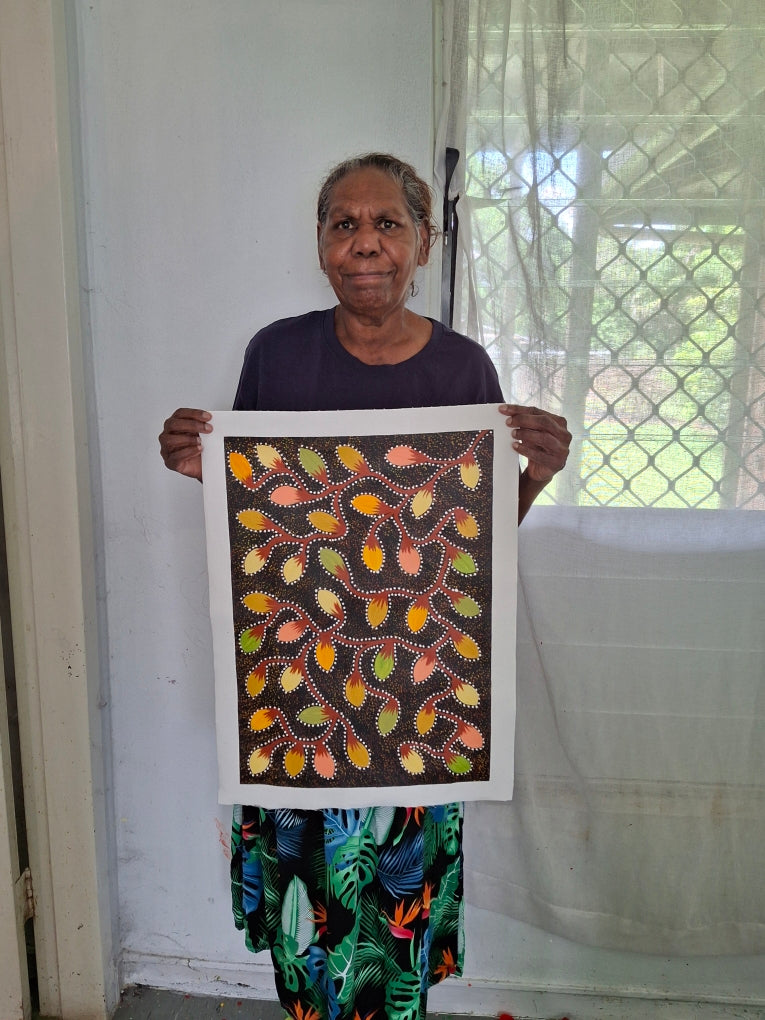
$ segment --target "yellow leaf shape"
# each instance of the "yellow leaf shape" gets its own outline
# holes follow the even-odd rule
[[[332,668],[335,658],[335,652],[334,645],[328,637],[323,636],[319,641],[316,647],[315,654],[316,662],[324,671],[328,671]]]
[[[252,715],[250,722],[250,728],[254,731],[261,731],[269,728],[273,723],[277,715],[276,710],[271,708],[265,708],[257,711]]]
[[[253,612],[260,614],[268,613],[272,611],[278,604],[275,599],[263,592],[254,592],[245,596],[242,601],[245,606]]]
[[[480,469],[477,463],[472,456],[469,456],[460,463],[460,474],[463,484],[470,489],[474,489],[477,485],[480,479]]]
[[[422,629],[428,618],[428,609],[427,605],[420,602],[415,602],[410,607],[407,614],[407,624],[410,630],[415,633]]]
[[[257,531],[269,530],[273,528],[272,522],[260,512],[255,510],[244,510],[237,513],[237,518],[242,525],[250,530]]]
[[[363,703],[366,697],[366,690],[361,677],[358,673],[353,673],[346,679],[345,690],[346,697],[350,704],[356,707],[360,707]]]
[[[424,761],[421,755],[414,749],[405,744],[400,747],[400,756],[401,762],[405,770],[411,774],[417,775],[423,773],[425,769]]]
[[[296,689],[301,683],[303,679],[303,673],[298,664],[294,663],[285,668],[280,677],[280,683],[284,691],[290,692]]]
[[[354,735],[349,734],[347,739],[346,748],[346,752],[351,763],[358,768],[363,769],[368,767],[370,759],[368,749]]]
[[[387,596],[383,595],[378,595],[371,600],[367,605],[366,612],[367,619],[371,627],[376,628],[384,621],[387,615],[389,606]]]
[[[264,748],[259,748],[251,753],[249,760],[249,768],[252,775],[257,775],[262,773],[268,768],[270,761],[270,755]]]
[[[479,704],[480,698],[478,692],[473,685],[464,681],[460,681],[454,689],[454,694],[458,701],[469,707],[474,707]]]
[[[258,697],[264,688],[266,679],[266,670],[264,666],[260,666],[249,674],[246,680],[246,688],[249,695],[254,698]]]
[[[342,526],[339,520],[331,514],[325,511],[315,511],[308,514],[307,518],[314,528],[318,531],[327,534],[337,534],[342,530]]]
[[[261,548],[253,548],[246,556],[243,562],[242,568],[245,574],[253,574],[259,572],[266,563],[268,556],[265,550]]]
[[[421,518],[431,508],[433,501],[433,492],[427,487],[419,490],[412,500],[411,507],[412,512],[415,518]]]
[[[362,557],[363,561],[369,570],[373,572],[377,572],[381,569],[383,562],[383,551],[380,545],[374,536],[367,537],[367,539],[362,551]]]
[[[429,732],[433,725],[435,720],[435,712],[432,706],[426,705],[419,710],[416,719],[416,727],[420,735],[424,735]]]
[[[382,511],[385,505],[378,497],[368,493],[362,493],[357,495],[351,500],[351,504],[358,512],[368,516],[378,516]]]
[[[285,756],[284,764],[286,771],[290,777],[294,778],[301,772],[305,764],[305,754],[303,748],[299,745],[290,749]]]
[[[298,580],[303,575],[305,564],[303,557],[298,554],[287,559],[282,566],[282,576],[287,584],[291,584]]]
[[[262,444],[256,445],[256,454],[260,462],[265,469],[284,468],[282,457],[273,446]]]
[[[341,445],[336,448],[338,457],[345,467],[352,472],[358,472],[367,468],[367,464],[364,457],[353,447]]]
[[[251,484],[253,479],[253,469],[248,459],[243,455],[236,451],[232,451],[229,455],[229,466],[232,473],[236,479],[246,485]]]
[[[467,539],[472,539],[477,537],[479,533],[479,527],[475,518],[468,512],[460,508],[455,508],[454,514],[456,529],[461,536]]]
[[[342,604],[335,593],[327,589],[319,589],[317,593],[317,600],[321,608],[330,615],[338,619],[343,618],[343,613]]]
[[[459,654],[464,658],[474,660],[480,658],[480,650],[474,640],[468,635],[455,633],[452,639],[452,643]]]

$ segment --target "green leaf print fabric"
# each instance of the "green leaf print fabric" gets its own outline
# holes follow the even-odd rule
[[[271,950],[280,1002],[294,1020],[417,1020],[425,1017],[428,986],[462,970],[462,900],[461,805],[455,803],[433,807],[308,811],[235,808],[232,832],[232,896],[235,921],[251,951]]]

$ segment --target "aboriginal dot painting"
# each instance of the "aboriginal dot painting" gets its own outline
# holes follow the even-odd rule
[[[490,746],[491,590],[487,583],[491,564],[493,431],[485,430],[401,437],[225,438],[237,685],[241,782],[314,787],[372,785],[449,784],[489,778]]]

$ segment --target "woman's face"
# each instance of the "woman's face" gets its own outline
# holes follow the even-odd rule
[[[427,231],[424,225],[418,229],[413,222],[400,186],[382,170],[365,168],[353,172],[339,181],[332,190],[325,225],[318,225],[318,246],[320,266],[325,272],[341,306],[358,315],[380,322],[404,306],[417,268],[426,264],[429,252]]]

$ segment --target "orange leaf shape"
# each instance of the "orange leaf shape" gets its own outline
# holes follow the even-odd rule
[[[252,715],[250,722],[250,728],[254,731],[261,731],[269,728],[277,717],[277,713],[275,709],[269,708],[265,708],[257,711]]]
[[[391,448],[386,455],[386,460],[391,464],[395,466],[408,466],[425,462],[428,460],[427,456],[410,446],[404,445],[399,445]]]
[[[275,448],[269,445],[260,444],[256,446],[256,453],[261,465],[267,469],[285,470],[285,466],[281,456]]]
[[[297,661],[285,668],[280,677],[280,683],[282,687],[286,692],[290,692],[296,689],[300,684],[304,678],[302,669]]]
[[[352,498],[351,504],[358,512],[368,516],[378,516],[386,510],[390,509],[386,504],[375,495],[368,493],[360,493]]]
[[[435,668],[436,658],[435,652],[428,650],[421,655],[415,663],[413,670],[413,679],[415,683],[420,683],[429,677]]]
[[[301,745],[296,745],[286,753],[284,761],[285,769],[290,777],[294,778],[301,772],[305,764],[305,754]]]
[[[356,707],[360,707],[364,702],[366,695],[366,689],[360,675],[356,671],[347,678],[345,686],[345,691],[346,697],[350,704]]]
[[[244,510],[237,513],[237,518],[242,525],[250,530],[256,531],[273,530],[275,525],[264,515],[260,511],[252,510]]]
[[[334,777],[335,771],[335,762],[333,757],[329,750],[323,745],[317,745],[314,755],[314,766],[317,773],[325,778],[330,779]]]
[[[258,697],[265,685],[266,675],[266,667],[261,665],[250,673],[246,680],[246,688],[249,695],[254,698]]]
[[[473,749],[481,749],[484,745],[484,739],[478,728],[466,723],[460,723],[457,732],[457,739],[461,741],[464,746]]]
[[[308,520],[316,530],[325,534],[331,534],[335,535],[342,531],[342,525],[340,521],[331,514],[325,511],[313,511],[306,516]]]
[[[433,725],[435,720],[435,711],[431,705],[427,704],[419,710],[416,719],[416,727],[421,736],[429,732]]]
[[[425,765],[422,756],[414,749],[407,744],[402,744],[399,750],[401,762],[405,770],[411,774],[415,775],[424,773]]]
[[[323,670],[328,672],[333,666],[335,659],[335,651],[334,646],[330,638],[326,635],[321,636],[316,647],[315,654],[316,662]]]
[[[401,543],[398,553],[398,561],[401,568],[404,572],[413,575],[418,574],[421,566],[421,560],[419,552],[416,547],[407,541]]]
[[[480,658],[480,650],[474,640],[467,635],[455,632],[452,636],[452,642],[456,650],[464,658],[474,660]]]
[[[369,623],[371,627],[376,628],[384,621],[387,615],[389,606],[387,596],[385,595],[377,595],[367,604],[366,615]]]
[[[426,487],[420,490],[412,499],[411,508],[413,514],[415,518],[421,518],[431,508],[433,501],[433,493],[431,489]]]
[[[265,549],[259,548],[254,548],[248,553],[245,558],[242,565],[243,572],[247,574],[253,574],[259,572],[265,564],[268,558],[268,554]]]
[[[428,617],[428,607],[426,603],[418,602],[414,602],[410,607],[407,614],[407,624],[410,630],[414,633],[420,631],[426,622]]]
[[[284,506],[294,505],[302,502],[304,495],[304,491],[293,486],[283,485],[285,486],[278,486],[271,492],[270,497],[271,502],[277,505]]]
[[[295,619],[287,622],[281,625],[277,633],[276,637],[278,641],[288,643],[298,640],[302,635],[308,625],[306,621],[301,619]]]
[[[296,554],[285,561],[282,567],[282,576],[287,584],[291,584],[298,580],[303,574],[305,567],[305,557],[301,554]]]
[[[229,466],[231,471],[235,478],[247,487],[252,489],[253,477],[253,469],[248,459],[242,454],[236,451],[232,451],[229,455]]]
[[[270,753],[264,748],[258,748],[251,753],[249,760],[249,768],[252,775],[257,775],[262,773],[268,768],[270,761]]]
[[[370,535],[367,539],[362,551],[362,557],[363,561],[369,570],[373,572],[377,572],[381,569],[383,562],[383,551],[379,543],[375,537]]]
[[[245,596],[242,601],[245,606],[253,612],[260,614],[269,613],[278,605],[277,601],[267,594],[263,592],[254,592]]]
[[[345,467],[351,471],[357,473],[362,473],[368,470],[368,466],[364,457],[353,447],[341,445],[336,450],[338,457]]]
[[[479,533],[479,527],[475,518],[469,513],[463,509],[458,507],[454,511],[455,526],[459,534],[466,539],[476,538]]]
[[[468,488],[475,489],[480,479],[480,468],[472,455],[468,455],[460,464],[460,474],[463,484]]]
[[[346,751],[348,757],[352,764],[361,769],[367,768],[369,764],[370,760],[368,749],[352,733],[347,736]]]

